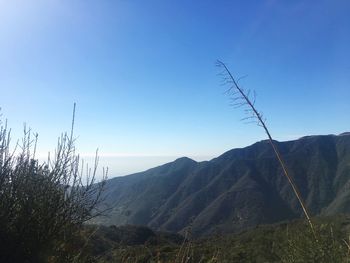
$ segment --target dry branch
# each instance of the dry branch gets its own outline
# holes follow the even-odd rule
[[[219,74],[224,75],[225,83],[230,85],[229,90],[228,88],[227,93],[231,95],[232,100],[236,102],[233,106],[240,107],[245,107],[244,112],[249,115],[242,120],[247,120],[255,122],[257,125],[262,127],[268,137],[269,142],[272,147],[275,154],[281,166],[284,175],[287,179],[292,188],[294,193],[297,198],[300,205],[313,233],[315,234],[314,227],[304,202],[296,184],[293,179],[289,174],[283,158],[278,149],[266,125],[266,119],[262,116],[264,115],[255,108],[255,102],[256,96],[254,91],[252,96],[250,90],[246,91],[238,85],[238,80],[235,79],[225,63],[218,60],[216,65],[224,70]]]

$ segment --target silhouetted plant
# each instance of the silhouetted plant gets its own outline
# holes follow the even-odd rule
[[[103,200],[101,195],[105,185],[107,170],[103,172],[103,179],[96,184],[96,177],[98,162],[97,151],[93,168],[85,168],[75,150],[73,134],[75,109],[74,104],[72,127],[70,134],[65,133],[59,138],[56,151],[53,157],[46,162],[40,165],[35,156],[36,147],[38,135],[33,135],[30,130],[24,128],[24,135],[21,143],[17,143],[15,148],[11,153],[10,149],[11,132],[8,128],[6,122],[0,127],[0,262],[58,262],[77,261],[76,252],[79,248],[75,242],[82,224],[104,212],[97,209]]]
[[[217,66],[223,68],[223,72],[221,73],[224,77],[224,85],[229,85],[228,92],[233,102],[233,106],[238,107],[244,107],[244,110],[247,115],[243,120],[252,121],[263,128],[273,149],[274,153],[280,164],[284,174],[292,188],[294,193],[297,198],[309,225],[309,229],[297,230],[295,229],[289,233],[287,238],[288,242],[283,246],[281,260],[283,262],[326,262],[349,262],[350,243],[344,240],[335,237],[331,228],[322,225],[320,226],[313,224],[308,211],[296,184],[293,179],[289,174],[283,158],[276,145],[266,124],[266,121],[261,112],[258,111],[255,106],[256,95],[249,90],[245,90],[238,85],[238,81],[234,78],[227,66],[222,61],[217,61]]]
[[[286,166],[284,160],[277,147],[266,124],[266,121],[262,113],[257,110],[255,106],[255,102],[256,96],[254,91],[253,93],[249,90],[245,91],[243,88],[238,85],[238,81],[234,78],[232,74],[226,65],[222,62],[218,60],[216,65],[224,70],[220,73],[223,77],[224,84],[229,86],[227,92],[230,96],[233,102],[233,107],[243,107],[245,112],[248,115],[242,120],[247,120],[251,122],[255,123],[263,128],[268,138],[270,144],[273,149],[274,153],[280,164],[284,174],[293,190],[294,193],[297,198],[300,205],[313,233],[314,231],[314,227],[309,214],[299,190],[292,177],[290,176]]]

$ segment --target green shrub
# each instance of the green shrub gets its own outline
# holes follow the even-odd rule
[[[95,208],[102,202],[101,195],[105,182],[105,174],[101,183],[95,184],[95,178],[98,161],[97,156],[93,168],[88,170],[87,174],[83,174],[79,156],[75,154],[75,149],[73,135],[73,124],[71,134],[63,134],[59,139],[55,155],[44,164],[40,164],[35,158],[37,135],[33,139],[33,134],[25,128],[22,143],[11,153],[10,148],[11,135],[6,123],[0,126],[0,262],[59,262],[76,261],[83,256],[81,250],[84,244],[79,241],[79,232],[84,222],[102,213]]]
[[[329,224],[316,224],[314,233],[310,229],[310,228],[304,225],[292,228],[292,230],[287,232],[287,240],[281,248],[281,262],[290,263],[302,263],[306,262],[329,263],[339,263],[350,262],[349,253],[344,237],[340,229],[334,228]]]

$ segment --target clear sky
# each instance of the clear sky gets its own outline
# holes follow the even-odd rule
[[[62,131],[69,130],[73,103],[77,102],[76,123],[77,147],[83,156],[89,157],[99,147],[103,165],[110,166],[110,177],[142,170],[181,156],[188,156],[198,160],[209,159],[232,148],[246,146],[265,137],[260,127],[241,123],[242,111],[230,107],[215,66],[216,58],[226,62],[236,77],[247,75],[241,83],[244,87],[257,90],[257,107],[267,116],[267,123],[276,139],[287,140],[311,134],[336,134],[350,130],[350,0],[290,1],[254,1],[202,0],[198,1],[142,0],[32,0],[0,0],[0,102],[3,118],[7,118],[15,138],[19,136],[25,121],[39,136],[39,153],[45,155],[55,147],[57,138]]]

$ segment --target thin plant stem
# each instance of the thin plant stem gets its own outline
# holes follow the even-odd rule
[[[256,108],[254,105],[255,101],[255,97],[253,101],[249,97],[250,92],[245,92],[238,84],[238,83],[231,73],[226,64],[218,60],[217,63],[218,66],[223,68],[226,75],[229,79],[225,79],[225,83],[234,84],[230,88],[230,90],[234,88],[238,97],[234,98],[234,100],[242,100],[238,103],[238,107],[246,105],[248,108],[248,112],[252,114],[252,115],[245,119],[255,119],[258,125],[262,127],[268,137],[269,142],[272,147],[275,154],[281,166],[284,175],[287,179],[292,188],[295,195],[296,196],[305,216],[314,235],[315,233],[314,226],[312,222],[307,209],[299,191],[293,179],[289,174],[283,158],[278,149],[274,141],[262,115]]]

